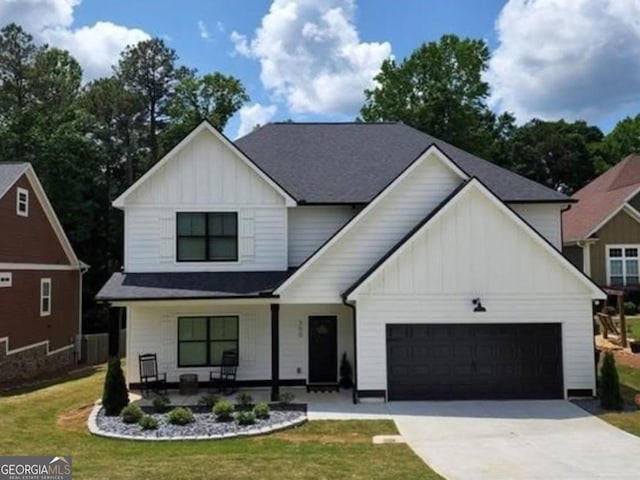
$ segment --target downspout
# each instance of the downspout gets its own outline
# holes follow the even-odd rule
[[[79,261],[79,267],[78,271],[79,277],[78,309],[79,318],[78,319],[78,328],[76,338],[76,343],[75,347],[76,353],[76,364],[80,363],[82,356],[82,334],[83,312],[83,280],[84,274],[89,270],[90,266]]]
[[[353,365],[353,380],[352,395],[353,403],[355,404],[359,403],[359,400],[357,392],[357,377],[358,373],[357,362],[357,342],[356,338],[357,334],[356,311],[356,306],[353,304],[347,302],[346,297],[343,296],[342,300],[344,305],[348,307],[352,310],[353,324],[353,357],[352,361]]]

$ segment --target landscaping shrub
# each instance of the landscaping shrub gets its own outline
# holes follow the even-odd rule
[[[131,424],[138,423],[144,415],[144,414],[140,407],[136,404],[130,404],[122,409],[120,415],[124,423]]]
[[[217,402],[213,410],[215,416],[217,421],[227,421],[231,420],[234,409],[233,405],[228,401],[224,400]]]
[[[102,400],[102,404],[106,415],[111,416],[119,415],[123,408],[127,406],[129,402],[128,394],[124,375],[121,366],[119,357],[112,357],[109,361],[105,380]]]
[[[218,403],[220,399],[218,395],[212,394],[206,394],[208,395],[203,395],[199,400],[198,402],[199,404],[209,408],[209,409],[213,409],[214,406]]]
[[[139,421],[138,423],[140,427],[144,430],[153,430],[157,429],[159,424],[158,420],[153,417],[149,415],[144,415]]]
[[[260,403],[259,403],[254,407],[253,412],[256,418],[263,419],[269,418],[270,414],[270,408],[268,404],[263,402],[262,402]]]
[[[604,311],[605,314],[612,316],[616,316],[617,314],[617,310],[615,307],[611,306],[605,306],[603,311]]]
[[[340,375],[339,386],[345,389],[349,389],[353,387],[353,372],[351,364],[348,359],[346,352],[343,352],[340,367]]]
[[[294,394],[290,392],[281,392],[279,396],[279,403],[286,405],[292,403],[295,398]]]
[[[624,309],[625,315],[630,315],[628,316],[635,315],[637,312],[637,306],[634,302],[630,301],[626,301],[628,302],[624,302]]]
[[[167,416],[167,420],[170,424],[177,425],[186,425],[195,421],[194,415],[190,409],[182,407],[177,407],[170,411]]]
[[[242,426],[251,425],[255,424],[256,418],[256,417],[254,413],[250,411],[244,411],[237,414],[236,419],[237,423]]]
[[[251,395],[245,392],[240,392],[236,397],[236,401],[239,406],[243,407],[248,409],[253,403],[253,399]]]
[[[159,413],[164,413],[167,411],[170,404],[170,399],[165,395],[160,395],[153,399],[152,404],[154,412]]]
[[[613,354],[610,352],[606,352],[603,361],[601,369],[600,394],[600,401],[602,408],[609,410],[622,410],[623,406],[623,400],[620,391],[619,379]]]

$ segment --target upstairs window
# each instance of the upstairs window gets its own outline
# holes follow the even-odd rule
[[[238,260],[238,245],[237,212],[190,213],[177,213],[177,261],[182,262],[221,262]]]
[[[611,286],[639,286],[639,259],[640,245],[607,245],[607,258],[608,284]]]
[[[16,205],[16,212],[18,216],[28,217],[29,211],[29,191],[25,189],[21,188],[17,188]]]
[[[40,304],[40,312],[41,316],[47,316],[51,314],[51,278],[42,278],[41,281]]]

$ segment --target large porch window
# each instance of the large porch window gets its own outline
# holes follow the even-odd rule
[[[192,367],[221,366],[223,353],[227,350],[234,350],[238,353],[238,343],[239,331],[238,324],[239,320],[237,316],[217,316],[213,317],[178,317],[178,367]]]
[[[608,284],[612,286],[638,286],[639,282],[639,257],[640,245],[607,245],[607,260]]]

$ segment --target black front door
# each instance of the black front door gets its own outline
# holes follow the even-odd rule
[[[310,316],[309,321],[309,383],[322,384],[333,384],[337,383],[337,320],[335,316]]]

